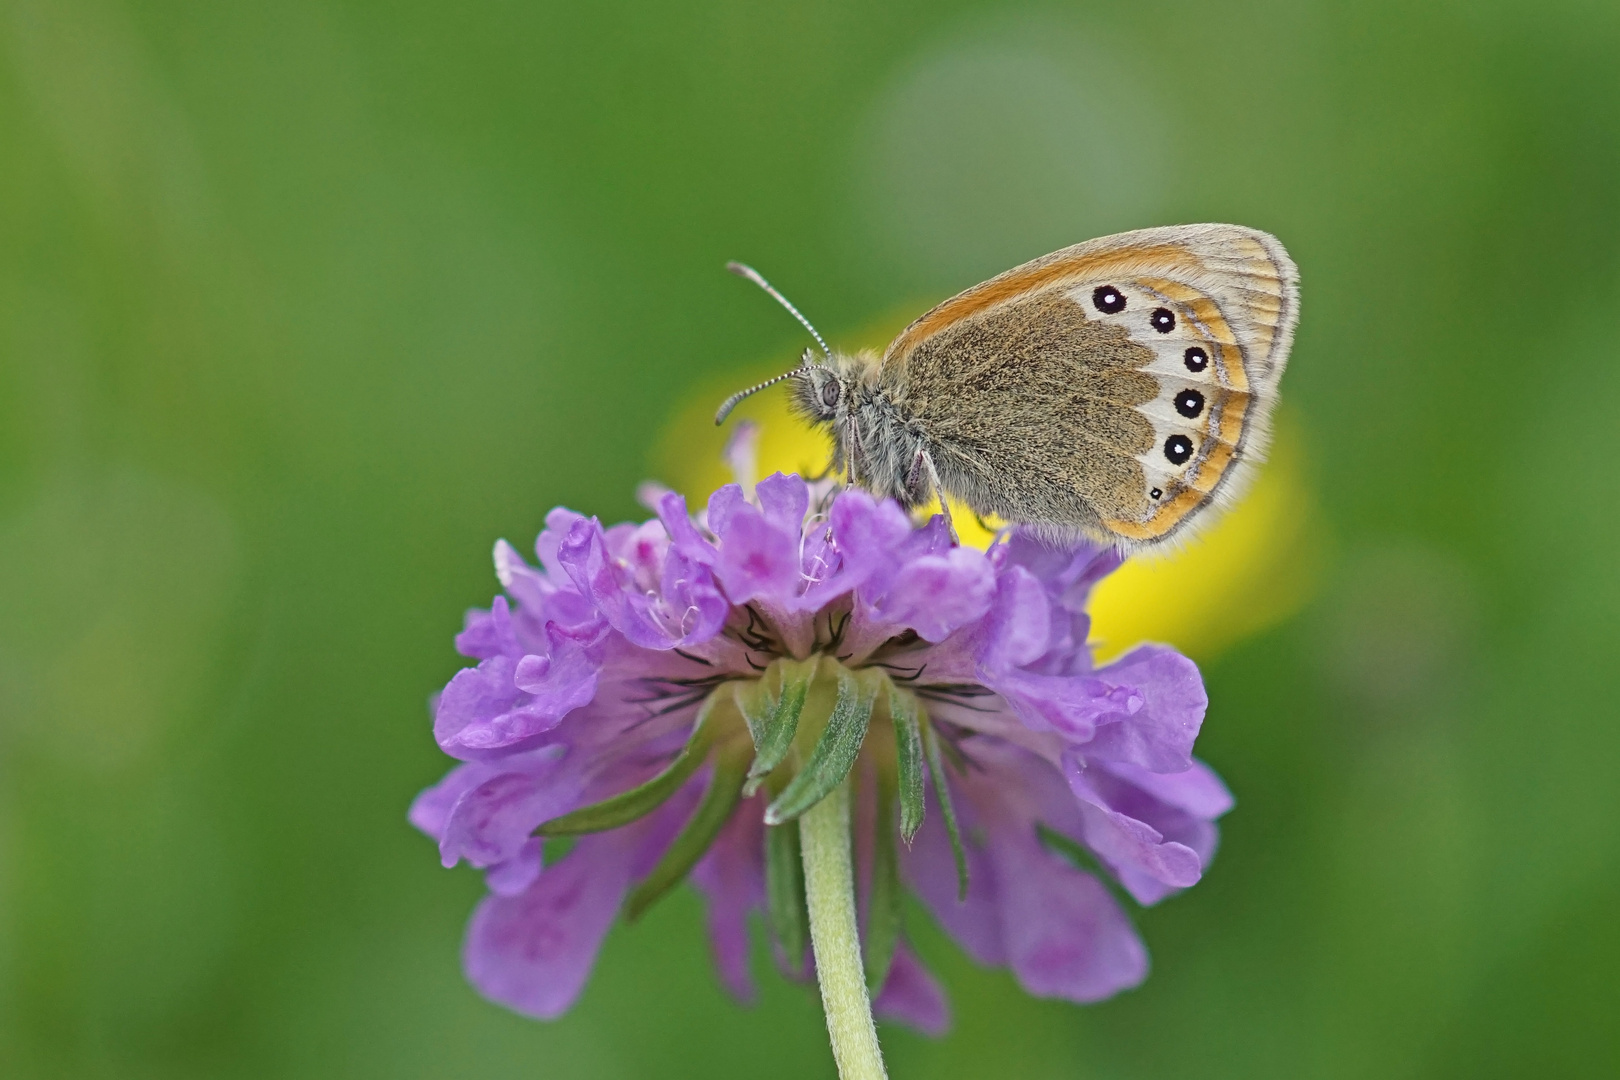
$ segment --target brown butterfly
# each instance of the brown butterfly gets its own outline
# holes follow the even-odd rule
[[[1225,223],[1141,229],[1077,244],[1016,267],[940,304],[907,327],[882,353],[834,354],[800,313],[753,270],[735,263],[730,268],[765,288],[804,324],[822,347],[822,358],[807,349],[800,367],[727,399],[715,419],[719,424],[741,398],[785,379],[795,379],[795,406],[813,423],[831,429],[835,463],[853,482],[910,507],[952,496],[979,514],[1025,524],[1055,541],[1086,535],[1128,548],[1156,545],[1186,528],[1205,508],[1236,493],[1248,465],[1260,460],[1298,314],[1298,271],[1278,240],[1264,232]]]

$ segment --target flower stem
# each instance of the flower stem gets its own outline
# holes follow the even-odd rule
[[[847,779],[799,819],[808,911],[817,973],[832,1047],[841,1080],[887,1080],[868,998],[858,936],[850,838],[849,783]]]

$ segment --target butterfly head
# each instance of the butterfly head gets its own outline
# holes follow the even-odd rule
[[[807,349],[792,392],[792,400],[797,411],[812,423],[832,424],[845,414],[852,399],[853,377],[848,370],[847,358],[835,353],[830,359],[819,360]]]
[[[836,353],[824,358],[807,347],[798,367],[734,394],[721,405],[716,417],[716,424],[722,423],[736,405],[745,398],[783,381],[794,380],[792,399],[795,409],[812,423],[830,423],[845,415],[858,376],[859,360]]]
[[[758,286],[790,313],[815,338],[821,352],[806,348],[797,368],[730,396],[719,408],[715,422],[721,424],[740,400],[789,378],[795,381],[791,400],[796,411],[812,424],[828,428],[832,435],[835,464],[841,462],[854,478],[857,457],[866,438],[859,431],[858,418],[871,410],[863,408],[879,396],[875,385],[881,364],[876,354],[866,351],[854,355],[834,352],[806,317],[751,267],[733,261],[726,268]],[[874,436],[889,434],[887,427],[880,424]]]
[[[791,391],[792,409],[813,426],[824,429],[832,441],[832,467],[846,471],[852,483],[907,501],[909,489],[887,466],[912,452],[904,447],[893,422],[895,417],[876,381],[878,357],[867,350],[857,354],[834,353],[824,360],[812,359],[807,350],[806,361]]]

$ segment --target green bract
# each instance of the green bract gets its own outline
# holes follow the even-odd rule
[[[626,918],[637,918],[688,874],[709,848],[740,801],[762,788],[771,796],[764,818],[767,828],[766,878],[768,914],[772,929],[793,964],[801,963],[808,934],[797,820],[847,779],[863,756],[869,760],[876,796],[869,920],[863,956],[873,988],[883,984],[899,937],[901,896],[895,832],[909,845],[925,815],[925,775],[932,770],[936,795],[955,853],[964,896],[968,872],[947,787],[938,780],[944,765],[938,739],[919,700],[878,666],[850,669],[831,656],[820,654],[803,659],[776,658],[758,677],[721,682],[710,691],[683,751],[662,772],[636,787],[542,824],[536,834],[548,838],[612,830],[653,812],[707,764],[713,768],[700,805],[655,868],[629,895]]]

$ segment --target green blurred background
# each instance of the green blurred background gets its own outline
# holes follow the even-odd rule
[[[913,911],[920,948],[948,983],[958,1022],[944,1042],[886,1031],[893,1075],[904,1077],[1578,1077],[1620,1074],[1619,471],[1614,462],[1620,393],[1620,6],[1610,1],[1120,3],[276,3],[3,0],[0,14],[0,1073],[7,1077],[830,1077],[817,1002],[765,970],[757,1008],[735,1007],[716,986],[690,891],[613,936],[579,1006],[560,1023],[534,1024],[481,1001],[463,984],[456,952],[480,877],[442,869],[403,811],[447,765],[431,741],[426,700],[461,664],[450,646],[464,608],[489,602],[495,537],[526,547],[553,503],[624,518],[670,406],[695,382],[800,346],[794,326],[719,266],[754,261],[836,338],[1056,247],[1119,228],[1230,219],[1275,231],[1303,267],[1304,318],[1284,391],[1305,443],[1328,542],[1321,588],[1303,614],[1205,665],[1213,703],[1199,747],[1239,796],[1206,881],[1140,918],[1156,967],[1145,987],[1096,1008],[1027,999],[1005,973],[979,971]]]

